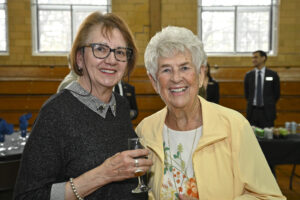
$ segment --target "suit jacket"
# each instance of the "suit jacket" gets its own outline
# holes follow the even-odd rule
[[[137,118],[138,114],[138,109],[136,101],[135,90],[134,86],[131,85],[125,82],[121,81],[123,91],[123,95],[127,100],[128,104],[129,102],[130,110],[130,114],[131,120],[133,120]],[[118,87],[118,85],[114,86],[117,87]]]
[[[217,82],[211,77],[209,77],[209,79],[206,91],[206,99],[211,102],[218,103],[219,103],[219,86],[218,82]]]
[[[280,96],[280,80],[278,75],[277,72],[271,70],[267,68],[265,70],[265,74],[263,86],[263,96],[264,110],[268,119],[269,120],[273,120],[273,122],[276,118],[276,104]],[[253,103],[255,91],[255,70],[250,70],[245,76],[244,83],[244,87],[245,97],[248,103],[247,104],[247,119],[250,119],[253,109]]]

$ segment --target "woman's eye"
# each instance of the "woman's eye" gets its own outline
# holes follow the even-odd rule
[[[184,70],[184,71],[189,69],[189,67],[187,66],[182,66],[181,69]]]
[[[126,52],[121,50],[115,52],[117,53],[117,54],[121,56],[126,56]]]
[[[102,52],[106,52],[108,50],[104,47],[102,47],[100,46],[96,48],[97,51]]]
[[[170,69],[166,68],[165,68],[161,70],[162,73],[169,72],[170,72]]]

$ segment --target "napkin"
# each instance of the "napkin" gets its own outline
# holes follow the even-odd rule
[[[19,119],[19,126],[21,131],[21,135],[24,137],[26,136],[28,124],[28,120],[32,117],[32,114],[30,113],[26,113],[28,114],[23,114]]]
[[[12,134],[14,132],[13,128],[13,124],[8,124],[6,121],[6,120],[0,118],[0,134],[4,135],[5,134]]]

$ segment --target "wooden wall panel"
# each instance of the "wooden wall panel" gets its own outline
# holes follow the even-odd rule
[[[158,110],[164,107],[165,105],[163,101],[161,100],[160,96],[156,95],[149,95],[145,96],[137,95],[137,101],[138,109],[140,110],[149,111]]]
[[[300,112],[300,98],[295,98],[291,96],[282,96],[279,100],[277,104],[277,109],[279,112],[283,111],[296,112]],[[222,105],[226,107],[231,108],[238,111],[245,112],[246,110],[247,102],[243,97],[237,96],[223,96],[220,100],[220,105]]]
[[[23,115],[23,114],[30,113],[28,112],[32,113],[32,118],[28,121],[30,128],[33,125],[34,121],[36,118],[38,114],[39,110],[35,111],[29,110],[25,110],[27,111],[0,111],[0,118],[1,118],[5,119],[8,123],[13,124],[14,124],[14,128],[17,130],[18,129],[19,121],[19,117]]]
[[[35,94],[42,95],[47,95],[56,93],[60,81],[51,80],[47,80],[37,81],[28,80],[18,81],[20,80],[15,81],[11,80],[12,81],[0,81],[0,94],[5,94],[10,95],[8,94],[14,95],[12,94],[23,95],[28,95],[26,94],[35,95]]]
[[[35,110],[39,110],[40,108],[43,104],[50,96],[48,95],[39,95],[35,96],[31,95],[19,95],[17,96],[1,96],[0,99],[0,110],[3,111],[8,111],[13,110],[13,111],[17,110],[18,111]]]
[[[131,84],[135,86],[135,90],[136,94],[147,95],[156,95],[156,93],[153,87],[152,86],[151,82],[148,80],[140,80],[136,81],[130,81],[130,85]]]
[[[23,114],[29,112],[33,113],[33,117],[29,122],[31,126],[38,113],[40,108],[43,104],[51,95],[55,93],[60,82],[69,70],[66,66],[57,67],[45,66],[0,66],[0,118],[4,118],[10,123],[18,125],[18,118]],[[281,97],[277,105],[278,113],[278,117],[275,122],[276,126],[282,126],[285,121],[295,121],[300,122],[300,67],[273,67],[278,73],[281,79]],[[218,80],[220,87],[220,104],[238,111],[245,115],[246,109],[246,101],[244,98],[243,80],[245,73],[252,69],[249,67],[231,67],[225,67],[212,68],[212,75]],[[154,90],[149,80],[144,67],[139,66],[134,71],[128,82],[135,86],[137,102],[139,110],[139,115],[137,119],[132,121],[135,126],[145,117],[150,115],[164,107],[164,103]]]
[[[236,67],[226,66],[223,66],[219,67],[212,67],[211,72],[212,76],[216,79],[220,81],[239,81],[244,80],[244,77],[247,72],[253,69],[252,67]],[[271,67],[269,68],[277,72],[282,82],[283,81],[299,81],[300,79],[300,67],[296,66],[298,67]]]
[[[298,123],[300,122],[300,112],[294,111],[296,112],[284,111],[280,111],[282,112],[277,112],[277,119],[275,121],[275,126],[280,126],[284,127],[284,125],[286,121],[290,122],[294,121]]]
[[[2,66],[4,65],[0,66],[0,78],[3,79],[7,78],[20,80],[18,79],[22,78],[22,77],[26,79],[26,80],[30,78],[47,79],[61,79],[69,72],[69,68],[66,66],[25,66],[27,65],[19,66]]]

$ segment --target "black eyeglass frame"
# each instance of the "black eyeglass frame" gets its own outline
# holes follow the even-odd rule
[[[91,43],[89,44],[82,47],[82,48],[86,47],[90,47],[92,50],[94,57],[99,59],[103,59],[107,58],[110,54],[112,52],[114,52],[114,56],[117,61],[122,62],[128,62],[132,57],[133,53],[133,49],[132,49],[128,47],[120,47],[113,49],[108,46],[108,45],[100,43]],[[97,46],[95,45],[100,45],[108,48],[109,50],[108,54],[104,57],[97,57],[94,52],[94,46]],[[116,50],[120,50],[118,49],[125,49],[126,51],[127,56],[127,60],[119,60],[116,56]]]

